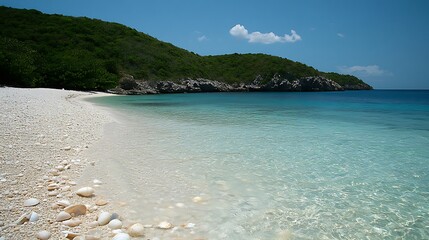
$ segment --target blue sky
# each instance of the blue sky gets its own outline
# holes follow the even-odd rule
[[[123,24],[162,40],[201,55],[212,55],[232,53],[264,53],[287,58],[307,64],[321,70],[353,74],[379,89],[429,89],[429,75],[426,71],[429,67],[429,1],[423,0],[304,0],[267,0],[263,1],[249,0],[169,0],[125,0],[119,1],[103,0],[0,0],[0,5],[19,8],[36,9],[46,13],[54,13],[72,16],[84,16]]]

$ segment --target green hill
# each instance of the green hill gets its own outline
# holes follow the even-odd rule
[[[353,76],[334,73],[324,73],[304,64],[287,59],[263,54],[235,54],[216,56],[201,56],[158,40],[148,35],[122,25],[83,17],[70,17],[59,15],[48,15],[35,10],[22,10],[4,7],[0,7],[0,84],[25,87],[44,87],[63,88],[81,90],[105,90],[115,87],[122,76],[128,74],[133,75],[136,79],[155,80],[169,80],[173,81],[185,78],[203,78],[231,83],[247,83],[253,81],[257,75],[262,76],[263,80],[268,81],[276,74],[292,80],[308,76],[324,76],[333,80],[343,86],[365,85],[364,82]]]

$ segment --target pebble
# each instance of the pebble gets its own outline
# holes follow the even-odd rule
[[[115,235],[112,239],[113,240],[128,240],[132,239],[129,237],[131,236],[125,233],[119,233]]]
[[[111,219],[111,215],[112,216],[109,212],[101,212],[98,217],[97,220],[97,221],[100,226],[104,226],[104,225],[108,224]]]
[[[72,216],[74,217],[82,215],[85,215],[87,211],[87,207],[85,205],[79,204],[78,205],[74,205],[66,207],[64,210],[64,211],[68,213]]]
[[[61,222],[69,219],[73,217],[68,213],[63,211],[61,211],[57,216],[56,220],[57,222]]]
[[[35,198],[31,198],[24,201],[24,206],[28,207],[30,206],[34,206],[40,203],[41,202],[37,199]]]
[[[108,226],[109,228],[115,230],[113,229],[118,229],[122,228],[122,222],[118,219],[115,219],[111,220],[108,224]]]
[[[195,226],[195,224],[193,223],[188,223],[183,227],[188,228],[194,228]]]
[[[31,212],[29,219],[30,222],[35,222],[39,219],[39,215],[35,212]]]
[[[172,228],[172,224],[168,222],[164,221],[158,224],[158,228],[163,229],[168,229]]]
[[[108,204],[108,201],[107,201],[103,199],[99,199],[94,203],[98,206],[103,206]]]
[[[132,225],[128,228],[128,234],[133,237],[137,237],[145,235],[144,234],[144,227],[143,225],[139,223],[136,223]]]
[[[84,197],[89,197],[93,196],[94,192],[94,189],[90,187],[85,187],[78,189],[76,192],[77,195]]]
[[[45,230],[41,231],[36,234],[36,238],[40,240],[46,240],[50,238],[51,237],[51,233]]]
[[[67,220],[62,222],[62,223],[67,226],[71,227],[75,227],[80,225],[82,222],[81,220],[77,219],[71,219]]]
[[[94,178],[93,183],[98,185],[102,184],[102,181],[98,180],[99,179],[95,179]]]
[[[192,199],[192,200],[194,203],[198,203],[202,201],[202,198],[199,196],[197,196]]]

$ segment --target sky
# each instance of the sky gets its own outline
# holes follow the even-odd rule
[[[429,74],[425,72],[429,67],[429,1],[423,0],[293,0],[163,0],[0,0],[0,5],[18,8],[36,9],[45,13],[72,16],[82,16],[120,23],[161,40],[201,55],[214,55],[236,53],[263,53],[298,61],[311,66],[321,71],[351,74],[357,76],[377,89],[429,89]]]

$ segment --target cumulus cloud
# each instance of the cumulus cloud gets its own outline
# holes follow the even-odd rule
[[[380,76],[385,74],[386,72],[383,70],[377,65],[369,65],[367,66],[353,66],[347,67],[349,66],[343,66],[339,67],[340,72],[346,74],[358,74],[366,76]]]
[[[272,32],[268,33],[254,32],[249,33],[249,31],[242,25],[238,24],[236,25],[230,29],[229,33],[233,36],[239,38],[247,39],[249,43],[257,43],[270,44],[279,42],[282,43],[287,43],[285,42],[292,43],[301,40],[301,36],[300,36],[293,30],[291,30],[291,34],[290,35],[286,34],[283,36],[279,36],[275,34]]]

